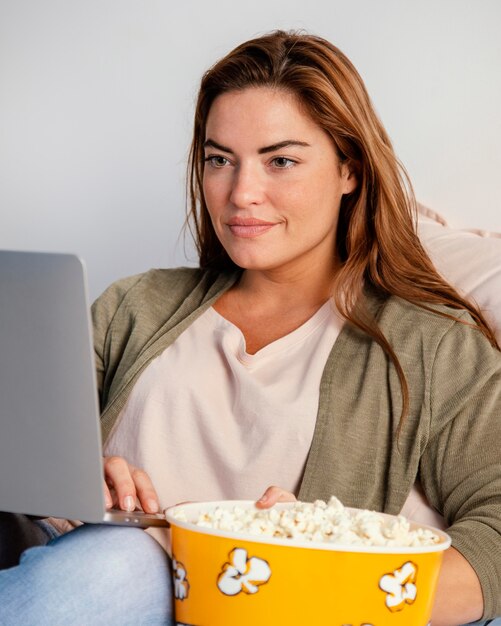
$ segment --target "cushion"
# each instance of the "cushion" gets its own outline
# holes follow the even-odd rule
[[[496,333],[497,340],[501,343],[501,234],[480,230],[462,230],[450,228],[441,216],[429,208],[419,205],[418,232],[420,239],[440,274],[462,294],[477,304]]]

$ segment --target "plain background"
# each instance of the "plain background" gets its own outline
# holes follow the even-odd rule
[[[185,217],[185,171],[194,101],[202,72],[241,41],[276,28],[306,29],[332,41],[350,57],[360,71],[397,152],[411,176],[419,200],[443,214],[453,227],[501,230],[501,36],[501,2],[497,0],[308,0],[255,0],[245,3],[226,0],[172,2],[167,0],[0,0],[0,248],[75,252],[87,260],[92,299],[114,279],[154,267],[197,263],[190,241],[180,234]]]

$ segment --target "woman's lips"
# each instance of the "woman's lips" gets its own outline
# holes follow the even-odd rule
[[[238,237],[247,238],[255,237],[260,235],[274,227],[277,223],[268,222],[254,218],[248,219],[232,219],[227,224],[232,234]]]

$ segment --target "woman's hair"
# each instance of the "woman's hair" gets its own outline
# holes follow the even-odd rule
[[[498,348],[495,336],[477,307],[467,301],[439,275],[421,244],[415,228],[416,203],[407,174],[397,159],[388,136],[375,111],[362,80],[352,63],[337,47],[317,36],[292,32],[276,31],[241,44],[207,71],[203,77],[196,106],[193,138],[190,155],[188,180],[191,208],[189,216],[202,268],[237,269],[218,239],[210,219],[202,191],[206,124],[211,105],[220,94],[252,87],[266,87],[294,94],[303,109],[332,139],[340,158],[356,174],[357,186],[353,192],[342,197],[337,232],[337,254],[340,265],[333,284],[336,306],[346,319],[373,337],[389,355],[396,366],[403,390],[403,416],[408,410],[408,387],[397,357],[373,318],[360,304],[362,291],[369,286],[382,296],[393,294],[426,309],[438,304],[468,311],[479,330]],[[454,315],[438,312],[448,317]]]

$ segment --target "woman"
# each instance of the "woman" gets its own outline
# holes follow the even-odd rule
[[[183,500],[260,497],[259,506],[268,507],[280,500],[327,498],[334,493],[347,505],[398,513],[415,493],[424,493],[426,510],[440,512],[454,543],[445,556],[433,616],[433,626],[456,625],[501,614],[501,454],[497,443],[501,428],[501,356],[493,334],[479,311],[439,277],[418,241],[413,222],[414,201],[389,141],[354,67],[338,49],[318,37],[277,32],[240,45],[205,74],[198,97],[190,162],[191,218],[200,258],[200,269],[156,270],[113,284],[94,305],[96,360],[101,395],[107,501],[129,511],[138,504],[149,513]],[[82,526],[41,548],[26,551],[19,566],[0,572],[0,615],[7,625],[24,610],[25,624],[43,609],[47,617],[35,623],[121,623],[169,623],[168,560],[156,541],[140,530]]]

